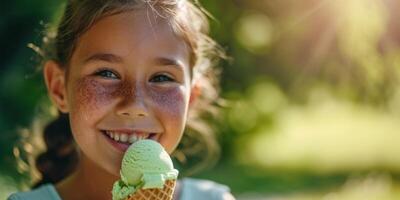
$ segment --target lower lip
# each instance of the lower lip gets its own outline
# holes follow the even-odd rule
[[[110,144],[119,151],[123,153],[129,148],[130,144],[125,143],[121,143],[114,140],[109,137],[103,132],[102,133],[103,135]]]

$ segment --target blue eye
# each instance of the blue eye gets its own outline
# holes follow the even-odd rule
[[[176,81],[172,78],[166,75],[162,74],[154,76],[149,80],[152,82],[174,82]]]
[[[94,75],[103,77],[109,79],[119,79],[119,76],[117,74],[110,70],[100,70],[96,72],[95,73]]]

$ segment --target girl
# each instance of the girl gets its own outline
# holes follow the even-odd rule
[[[210,71],[213,52],[218,52],[216,44],[206,35],[207,29],[206,19],[199,8],[187,0],[69,0],[53,43],[53,54],[44,64],[43,73],[49,96],[60,112],[59,118],[46,127],[44,137],[48,150],[37,158],[37,166],[43,178],[32,191],[10,195],[9,200],[24,199],[61,199],[68,200],[91,199],[111,199],[112,184],[119,178],[119,170],[123,154],[130,144],[140,139],[146,138],[158,141],[170,154],[175,150],[182,137],[187,119],[192,120],[189,111],[200,105],[205,109],[209,109],[196,100],[208,100],[198,93],[203,85],[210,85],[210,81],[205,78]],[[184,179],[178,183],[174,199],[184,200],[207,199],[233,199],[227,187],[206,180]],[[215,94],[211,93],[209,100],[215,98]]]

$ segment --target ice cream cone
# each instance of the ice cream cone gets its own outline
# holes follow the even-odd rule
[[[171,200],[173,199],[173,195],[176,183],[176,180],[167,180],[164,185],[165,186],[161,189],[154,188],[152,189],[141,189],[137,191],[132,195],[131,195],[127,198],[124,200]]]
[[[146,139],[144,140],[140,140],[132,144],[125,153],[122,160],[120,173],[121,178],[114,183],[112,191],[113,200],[172,200],[175,186],[179,171],[174,169],[172,160],[161,144],[155,141]]]

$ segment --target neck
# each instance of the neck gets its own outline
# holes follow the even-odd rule
[[[78,200],[83,199],[95,199],[99,200],[106,199],[108,200],[112,198],[111,194],[113,183],[120,178],[114,175],[113,175],[101,168],[81,153],[81,158],[77,167],[76,171],[64,180],[55,186],[60,195],[63,200],[67,200],[74,199]]]

